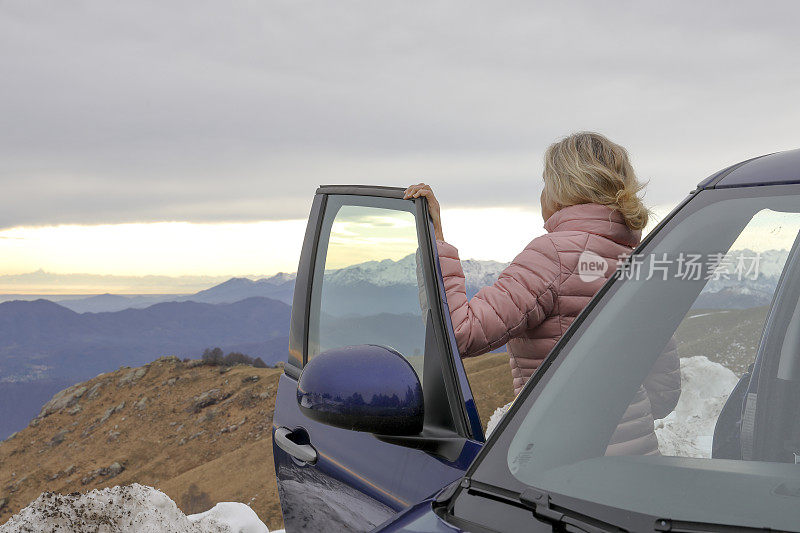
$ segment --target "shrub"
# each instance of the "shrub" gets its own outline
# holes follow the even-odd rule
[[[226,366],[233,366],[239,364],[252,365],[254,361],[253,358],[241,353],[237,352],[232,352],[224,357],[222,364]]]
[[[238,352],[230,352],[226,356],[220,347],[206,348],[203,353],[201,359],[203,365],[230,367],[237,365],[248,365],[257,368],[269,368],[262,358],[258,357],[254,358],[246,354]]]
[[[218,347],[212,349],[206,348],[202,356],[202,360],[209,365],[218,365],[223,364],[224,359],[224,355],[222,349]]]

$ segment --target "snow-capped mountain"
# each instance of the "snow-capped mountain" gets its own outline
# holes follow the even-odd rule
[[[742,277],[732,274],[726,278],[710,279],[695,303],[694,308],[747,308],[769,304],[788,256],[788,250],[769,250],[758,252],[748,249],[730,251],[728,260],[731,272],[740,256],[750,261],[758,258],[753,272]],[[416,257],[412,254],[397,261],[390,260],[374,261],[358,264],[335,270],[326,271],[326,282],[337,287],[373,286],[382,287],[389,287],[416,284]],[[466,282],[466,291],[469,297],[473,296],[480,288],[494,283],[502,271],[510,264],[494,261],[468,259],[462,261]]]
[[[395,314],[418,314],[420,310],[416,254],[411,254],[395,261],[390,259],[361,263],[338,269],[327,269],[323,286],[323,299],[336,305],[325,305],[325,313],[340,317],[377,315],[382,313]],[[464,261],[465,273],[467,280],[467,293],[470,297],[484,284],[493,283],[504,266],[496,261]]]
[[[503,270],[508,267],[510,263],[505,263],[489,260],[480,260],[469,259],[461,261],[465,277],[467,289],[467,293],[471,295],[484,286],[491,285],[496,281]]]
[[[288,273],[280,272],[268,278],[264,278],[258,281],[269,284],[278,285],[288,282],[294,281],[296,277],[296,273]]]
[[[341,285],[367,282],[373,285],[382,286],[417,284],[416,259],[413,253],[397,261],[387,259],[380,261],[371,261],[350,266],[344,268],[326,271],[326,282]],[[462,262],[468,290],[477,288],[494,283],[502,271],[509,264],[491,261],[469,259]]]
[[[768,250],[758,253],[749,249],[730,251],[728,255],[729,272],[733,269],[740,257],[748,261],[747,265],[754,267],[751,275],[738,276],[734,274],[709,281],[699,296],[693,307],[698,308],[745,308],[761,306],[769,304],[789,254],[789,250]]]
[[[383,287],[395,285],[417,284],[416,269],[416,259],[415,254],[410,254],[397,261],[387,259],[380,261],[370,261],[353,265],[338,269],[330,269],[325,271],[325,283],[330,283],[342,286],[364,282]]]

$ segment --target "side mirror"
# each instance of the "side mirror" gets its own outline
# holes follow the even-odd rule
[[[329,425],[346,429],[395,436],[417,435],[422,431],[424,416],[423,392],[418,376],[409,363],[401,354],[387,347],[375,345],[357,345],[327,351],[319,354],[306,364],[298,382],[297,399],[301,411],[311,419]]]

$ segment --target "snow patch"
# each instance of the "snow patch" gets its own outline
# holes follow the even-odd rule
[[[681,359],[681,368],[682,390],[676,409],[665,418],[655,421],[655,432],[658,438],[661,455],[710,458],[714,430],[717,419],[729,395],[738,382],[738,378],[731,370],[720,364],[710,361],[706,356],[696,356]]]
[[[654,422],[654,427],[658,440],[661,454],[671,456],[710,458],[714,431],[716,421],[729,395],[738,382],[736,375],[727,367],[711,361],[706,356],[696,356],[681,359],[680,366],[682,385],[681,395],[674,411],[664,418]],[[486,433],[487,439],[510,407],[510,403],[495,410],[488,421]]]
[[[50,492],[44,493],[0,527],[0,533],[25,533],[35,531],[57,531],[109,533],[222,533],[269,533],[268,528],[258,518],[253,510],[241,503],[220,503],[207,512],[186,517],[167,495],[151,487],[135,484],[90,491],[84,494],[63,495]]]
[[[505,414],[509,409],[513,403],[513,401],[507,404],[496,409],[489,419],[487,423],[487,428],[485,434],[487,440],[496,427],[502,419]]]
[[[234,533],[269,533],[268,529],[260,520],[255,512],[250,507],[243,503],[233,502],[224,502],[216,504],[212,509],[205,512],[187,516],[188,521],[198,526],[200,531],[207,532],[222,530],[226,527]]]

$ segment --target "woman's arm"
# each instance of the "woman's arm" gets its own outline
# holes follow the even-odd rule
[[[560,264],[557,251],[551,240],[546,236],[535,239],[520,253],[492,286],[484,287],[469,301],[466,296],[465,280],[457,249],[444,241],[441,223],[440,206],[430,186],[421,183],[409,187],[405,192],[406,199],[426,197],[435,231],[437,246],[447,299],[459,351],[462,357],[480,355],[503,345],[513,336],[542,322],[551,312],[555,304],[557,292],[555,286],[558,282],[560,274]]]
[[[434,226],[435,238],[438,241],[444,241],[440,213],[440,205],[433,192],[430,186],[424,183],[421,183],[407,188],[404,195],[404,199],[409,199],[423,197],[427,198],[429,211]]]
[[[557,284],[561,272],[557,252],[548,236],[543,236],[532,241],[501,274],[495,284],[483,288],[469,301],[466,296],[465,280],[457,249],[444,241],[437,241],[437,245],[448,304],[459,351],[463,358],[485,353],[501,346],[514,336],[541,323],[553,310],[557,297]]]

